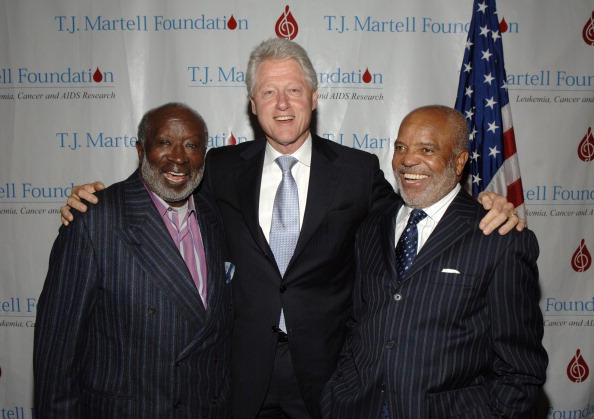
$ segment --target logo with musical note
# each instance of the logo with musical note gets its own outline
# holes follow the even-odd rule
[[[589,374],[589,367],[582,356],[580,349],[577,349],[576,354],[572,359],[569,364],[567,368],[567,375],[570,380],[575,383],[582,383],[588,378]]]
[[[291,40],[295,39],[298,33],[298,26],[297,22],[290,11],[288,4],[284,11],[279,18],[276,23],[275,28],[276,35],[280,38],[285,38]]]
[[[594,46],[594,11],[593,11],[591,16],[586,23],[583,29],[582,35],[583,37],[584,42],[588,45]]]
[[[592,263],[592,257],[588,249],[585,244],[585,240],[583,238],[580,244],[574,253],[571,261],[571,265],[573,269],[577,272],[583,272],[587,271],[590,267]]]
[[[592,132],[592,128],[590,126],[587,132],[580,143],[578,147],[578,155],[581,160],[585,162],[591,162],[594,158],[594,136]]]

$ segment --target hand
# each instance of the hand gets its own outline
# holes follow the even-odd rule
[[[518,218],[517,212],[511,202],[508,202],[506,198],[492,192],[481,192],[478,197],[478,201],[482,204],[485,209],[489,211],[481,221],[479,227],[486,236],[500,226],[498,231],[500,235],[505,235],[515,227],[518,231],[522,231],[526,225],[526,220]]]
[[[64,226],[68,226],[69,224],[74,218],[70,210],[75,209],[81,212],[87,212],[87,206],[82,201],[83,199],[93,204],[98,203],[98,198],[93,194],[96,192],[105,189],[105,185],[99,181],[88,184],[74,186],[67,200],[67,205],[60,207],[61,221]]]

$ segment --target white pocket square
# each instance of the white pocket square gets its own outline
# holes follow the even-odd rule
[[[233,263],[229,262],[225,262],[225,269],[226,279],[226,283],[230,283],[231,282],[234,275],[235,269],[235,267]]]
[[[445,268],[440,272],[445,273],[460,274],[460,271],[459,271],[455,269]]]

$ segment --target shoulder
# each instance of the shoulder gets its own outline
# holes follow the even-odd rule
[[[371,153],[362,150],[351,148],[327,139],[322,138],[316,135],[312,135],[313,149],[323,153],[334,154],[342,159],[347,161],[370,162],[379,162],[377,156]]]
[[[104,190],[96,192],[98,200],[98,204],[87,204],[87,210],[85,213],[75,212],[75,222],[78,218],[85,219],[103,218],[106,221],[111,221],[120,214],[125,207],[131,202],[141,202],[147,199],[150,199],[137,171],[136,171],[126,179],[115,183],[111,185]]]
[[[460,219],[466,217],[469,221],[469,228],[474,234],[476,239],[484,243],[490,243],[499,246],[503,249],[516,246],[533,251],[538,252],[538,243],[534,232],[526,228],[521,233],[515,229],[502,236],[496,230],[488,235],[484,235],[478,226],[483,217],[488,213],[479,202],[462,189],[450,206],[459,211]]]
[[[264,139],[255,140],[246,142],[235,145],[230,145],[219,147],[209,149],[206,155],[206,160],[207,164],[220,161],[221,159],[226,160],[242,157],[247,152],[249,156],[252,153],[256,153],[259,151],[264,149],[265,141]]]

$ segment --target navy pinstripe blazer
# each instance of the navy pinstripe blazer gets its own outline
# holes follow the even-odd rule
[[[395,218],[401,202],[373,214],[365,221],[358,233],[356,244],[357,273],[354,294],[354,319],[336,371],[326,387],[322,409],[326,418],[378,418],[385,402],[391,417],[411,419],[522,417],[533,405],[544,379],[548,360],[542,344],[543,326],[539,304],[537,259],[539,250],[535,235],[527,230],[521,233],[514,231],[504,236],[495,233],[486,237],[477,227],[485,212],[475,200],[461,190],[419,253],[405,279],[398,285],[395,263]]]
[[[188,270],[136,171],[129,178],[98,193],[99,205],[90,205],[87,213],[76,213],[73,225],[61,228],[51,253],[47,277],[39,300],[34,343],[34,367],[36,418],[226,418],[230,416],[229,378],[230,336],[232,325],[231,285],[225,276],[226,247],[221,218],[215,205],[204,194],[193,194],[206,253],[208,276],[208,310],[204,307]]]

